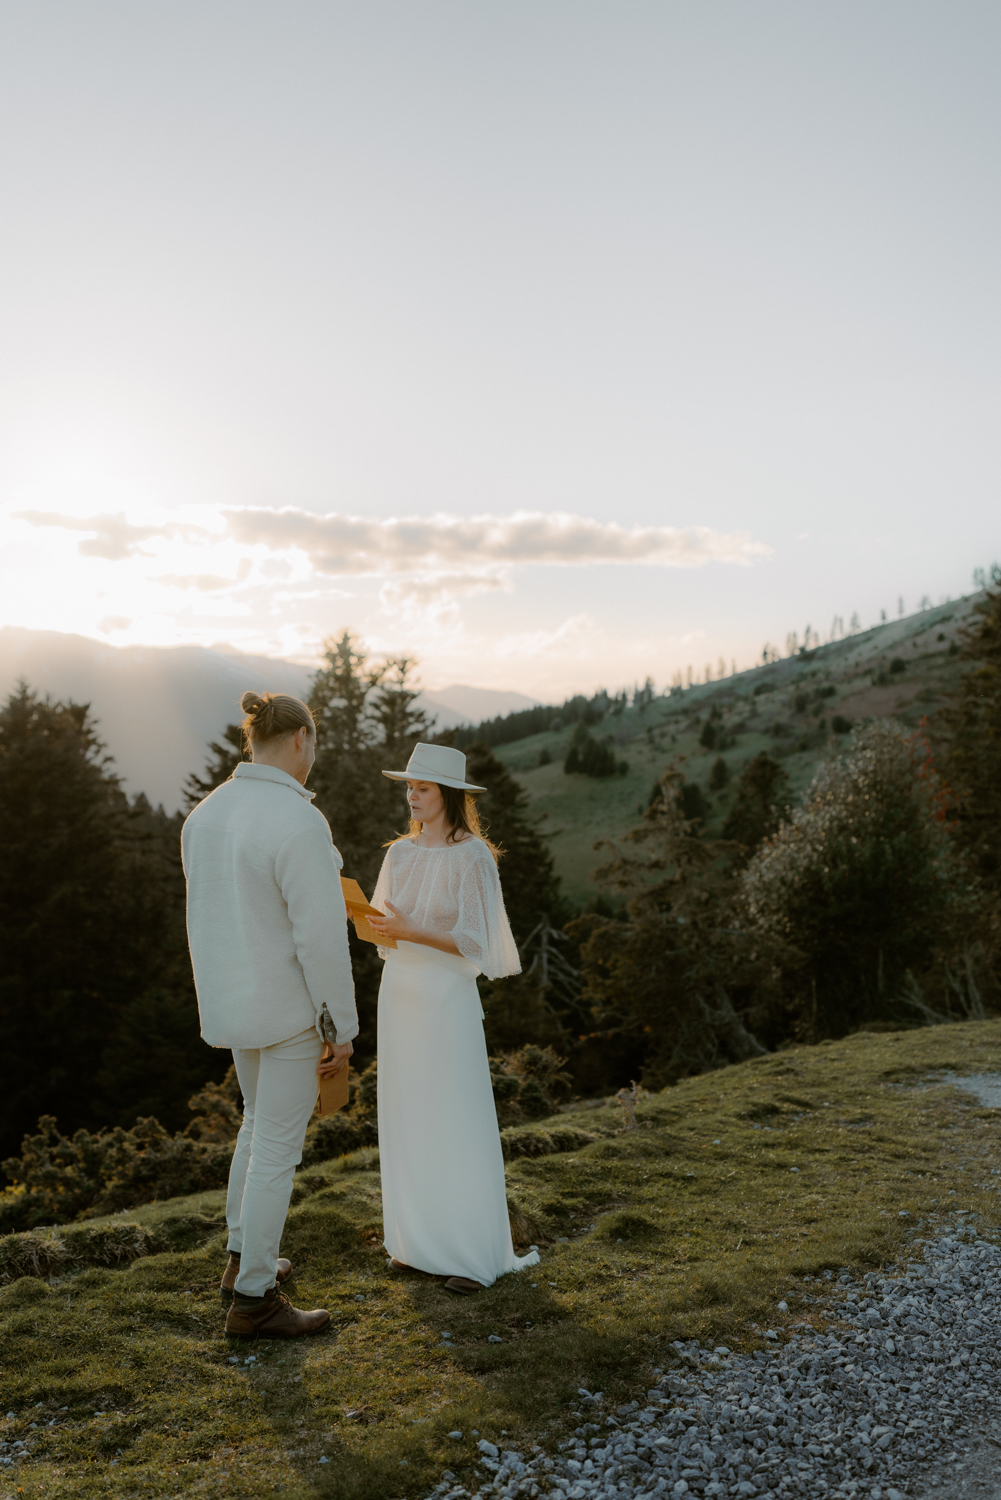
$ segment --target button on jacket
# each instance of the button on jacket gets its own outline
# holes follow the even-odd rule
[[[344,904],[339,875],[342,861],[324,816],[310,804],[313,795],[288,774],[267,764],[240,763],[231,778],[193,808],[182,829],[182,857],[187,883],[187,925],[203,1038],[214,1047],[257,1049],[283,1042],[313,1025],[323,1034],[319,1016],[326,1005],[340,1044],[353,1039],[358,1031]]]

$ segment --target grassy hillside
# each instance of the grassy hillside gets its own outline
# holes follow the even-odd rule
[[[871,1035],[786,1052],[690,1080],[639,1103],[639,1128],[626,1130],[615,1108],[578,1109],[568,1119],[592,1137],[568,1152],[516,1159],[507,1171],[515,1227],[543,1247],[542,1265],[477,1297],[458,1300],[424,1278],[393,1279],[379,1245],[379,1180],[372,1151],[302,1172],[282,1249],[295,1260],[298,1304],[331,1307],[332,1332],[297,1344],[228,1345],[215,1284],[223,1262],[222,1194],[208,1194],[73,1228],[73,1257],[103,1259],[136,1252],[132,1264],[79,1269],[54,1280],[23,1274],[0,1289],[0,1363],[5,1371],[2,1440],[27,1439],[30,1457],[7,1473],[8,1488],[29,1497],[287,1496],[388,1500],[425,1494],[446,1467],[468,1483],[479,1435],[523,1446],[552,1443],[574,1427],[578,1386],[604,1392],[604,1409],[644,1392],[656,1368],[675,1360],[672,1340],[692,1337],[749,1349],[794,1323],[820,1323],[808,1282],[829,1268],[874,1266],[899,1259],[912,1235],[956,1210],[976,1214],[985,1233],[999,1228],[996,1113],[929,1077],[930,1070],[976,1071],[1001,1067],[1001,1022]],[[65,1258],[67,1233],[54,1230],[0,1240],[0,1277]]]
[[[653,782],[669,762],[681,763],[686,777],[708,790],[710,768],[721,752],[698,743],[706,717],[716,706],[723,716],[719,724],[729,743],[723,754],[734,780],[746,762],[763,749],[782,761],[794,799],[807,787],[821,759],[845,746],[846,737],[832,733],[831,722],[837,714],[850,721],[891,716],[913,726],[941,705],[956,676],[955,637],[978,595],[872,629],[794,658],[691,689],[609,718],[593,731],[598,737],[612,735],[618,754],[630,764],[628,776],[599,779],[564,774],[562,767],[574,726],[497,747],[495,753],[517,777],[528,794],[531,810],[551,848],[565,890],[576,901],[585,902],[596,893],[589,876],[597,864],[594,841],[626,832],[645,808]],[[732,785],[711,797],[712,812],[706,832],[717,837],[733,797]],[[894,660],[903,661],[903,670],[890,670]],[[543,751],[552,759],[540,766]],[[834,688],[828,697],[817,693]]]

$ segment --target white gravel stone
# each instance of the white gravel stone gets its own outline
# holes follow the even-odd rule
[[[973,1443],[1001,1403],[1001,1249],[962,1226],[925,1244],[922,1257],[900,1272],[870,1273],[858,1281],[845,1272],[812,1281],[804,1297],[832,1321],[827,1333],[817,1334],[806,1324],[793,1325],[786,1340],[748,1357],[688,1344],[675,1346],[683,1367],[661,1375],[645,1406],[634,1400],[611,1414],[582,1391],[578,1399],[586,1419],[556,1455],[525,1455],[480,1441],[482,1481],[468,1493],[473,1500],[504,1496],[564,1496],[568,1500],[650,1500],[663,1496],[745,1497],[771,1500],[904,1500],[961,1472]],[[433,1491],[435,1497],[467,1495],[450,1477]]]

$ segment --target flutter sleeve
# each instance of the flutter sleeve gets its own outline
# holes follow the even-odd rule
[[[393,850],[391,845],[386,852],[371,902],[372,906],[387,916],[391,915],[386,902],[393,899],[392,874],[392,858]],[[377,952],[384,961],[392,950],[377,945]]]
[[[467,855],[458,893],[459,918],[451,934],[461,954],[476,966],[487,978],[494,979],[519,973],[521,969],[520,959],[505,909],[497,867],[487,847],[482,844]]]

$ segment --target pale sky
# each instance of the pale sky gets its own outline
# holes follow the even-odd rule
[[[121,644],[219,643],[312,661],[325,637],[350,625],[376,650],[417,654],[427,687],[460,681],[554,697],[725,661],[744,665],[807,624],[826,637],[835,616],[863,621],[971,589],[971,571],[999,557],[1001,10],[995,2],[696,0],[457,0],[449,2],[0,0],[0,623],[76,632]]]

